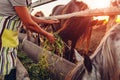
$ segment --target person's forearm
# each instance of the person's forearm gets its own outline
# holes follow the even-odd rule
[[[49,24],[58,23],[59,21],[60,20],[54,19],[50,20],[52,19],[42,19],[41,17],[41,19],[31,15],[31,17],[33,20],[34,21],[38,24],[45,23]]]
[[[25,24],[26,28],[34,32],[38,33],[42,35],[47,36],[48,32],[44,30],[35,23],[33,22],[31,23],[27,22],[29,23]],[[33,26],[34,26],[34,27],[33,28]]]
[[[31,15],[30,15],[28,10],[26,6],[16,6],[14,7],[15,9],[17,14],[27,29],[28,29],[35,32],[40,34],[43,35],[49,39],[49,41],[53,42],[55,39],[53,35],[44,30],[40,27],[39,26],[31,17]],[[41,20],[41,22],[42,22],[42,21]],[[44,22],[44,21],[43,20],[43,22]]]
[[[49,22],[45,19],[41,19],[31,15],[31,17],[35,22],[39,24],[43,23],[47,23]]]

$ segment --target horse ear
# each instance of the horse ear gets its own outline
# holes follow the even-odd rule
[[[84,54],[84,62],[85,68],[86,68],[88,72],[92,72],[92,62],[88,55]]]

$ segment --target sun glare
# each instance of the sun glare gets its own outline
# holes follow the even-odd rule
[[[95,0],[89,5],[91,9],[99,8],[103,8],[111,6],[110,5],[110,0]]]
[[[110,5],[110,0],[90,0],[92,1],[88,0],[85,0],[85,1],[88,5],[90,9],[104,8],[111,6]],[[109,18],[109,16],[99,16],[97,17],[93,17],[94,20],[98,19],[99,20],[105,20],[107,22]]]
[[[104,8],[110,7],[110,1],[112,0],[76,0],[78,1],[82,1],[86,3],[87,3],[87,4],[89,7],[91,9]],[[108,22],[109,16],[96,16],[98,17],[93,17],[94,20],[98,19],[99,20],[105,20],[105,23]],[[120,22],[120,15],[118,15],[116,21],[117,23]]]
[[[98,20],[96,19],[101,20],[105,20],[104,24],[105,23],[108,22],[109,16],[96,16],[98,17],[93,17],[93,20]]]
[[[114,22],[119,23],[120,21],[120,15],[118,15],[116,21]]]

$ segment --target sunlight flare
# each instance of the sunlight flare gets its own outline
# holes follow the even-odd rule
[[[85,1],[88,5],[90,9],[104,8],[109,7],[110,7],[110,0],[96,0],[89,2],[91,1],[86,0]],[[93,17],[94,20],[98,19],[99,20],[105,20],[105,22],[107,22],[109,18],[109,16],[96,16],[98,17]]]

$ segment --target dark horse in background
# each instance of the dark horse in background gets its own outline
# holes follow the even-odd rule
[[[53,25],[53,29],[55,33],[56,31],[60,37],[61,35],[61,37],[66,44],[68,45],[69,42],[67,41],[71,41],[71,46],[69,47],[71,47],[70,51],[66,51],[68,50],[66,48],[64,55],[66,59],[72,62],[75,62],[74,51],[75,48],[78,40],[81,41],[81,45],[86,39],[86,53],[88,50],[90,39],[92,28],[91,26],[95,26],[93,25],[97,24],[98,20],[94,21],[93,22],[92,17],[71,17],[73,18],[66,19],[62,19],[61,18],[60,23],[56,24]],[[52,16],[55,15],[59,15],[71,13],[81,11],[88,9],[88,7],[84,2],[75,0],[71,0],[68,4],[64,5],[59,5],[54,8],[53,9],[51,16],[52,14]],[[79,40],[80,39],[82,40]]]

